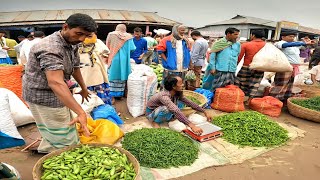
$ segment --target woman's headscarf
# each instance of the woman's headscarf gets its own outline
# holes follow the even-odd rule
[[[107,64],[110,65],[113,58],[124,44],[125,44],[126,41],[133,38],[132,35],[126,32],[126,26],[123,24],[119,24],[118,26],[117,24],[115,31],[109,33],[106,42],[106,44],[110,51],[110,52]]]

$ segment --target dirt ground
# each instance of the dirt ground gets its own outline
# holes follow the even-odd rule
[[[182,180],[235,180],[290,180],[316,180],[320,179],[320,124],[315,123],[299,119],[292,116],[285,109],[280,117],[275,119],[277,121],[293,125],[305,131],[306,131],[305,137],[296,139],[283,146],[257,157],[247,161],[241,164],[207,168],[197,172],[177,179]],[[42,157],[42,155],[19,151],[24,147],[22,147],[0,150],[0,161],[7,163],[15,167],[21,175],[23,180],[32,180],[32,169],[38,159]],[[30,124],[19,128],[19,131],[28,144],[35,140],[39,135],[34,124]],[[127,109],[125,100],[121,101],[116,101],[116,110],[121,113],[122,119],[129,118],[125,123],[131,123],[139,120],[139,118],[133,119]]]

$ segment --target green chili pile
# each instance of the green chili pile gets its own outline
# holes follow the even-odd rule
[[[232,113],[214,118],[212,122],[216,125],[222,128],[224,133],[222,137],[231,143],[242,146],[261,147],[270,147],[280,145],[284,143],[289,139],[287,133],[287,131],[280,126],[275,122],[269,120],[267,116],[254,111],[246,111],[242,112]]]
[[[185,96],[186,98],[199,105],[202,103],[196,98],[191,96],[190,96]]]
[[[290,101],[295,104],[312,110],[319,111],[320,111],[320,96],[318,96],[313,98],[307,99],[294,99]]]
[[[177,132],[168,129],[162,128],[154,129],[144,128],[126,134],[122,143],[123,147],[124,148],[132,153],[138,160],[142,166],[152,168],[166,168],[182,166],[188,166],[192,164],[198,157],[199,146],[190,139]]]
[[[45,160],[42,166],[44,170],[41,180],[78,179],[82,180],[103,179],[134,179],[136,175],[133,165],[128,160],[126,155],[121,153],[118,149],[115,149],[107,147],[91,147],[87,145],[72,150],[64,152],[57,156],[55,156]]]

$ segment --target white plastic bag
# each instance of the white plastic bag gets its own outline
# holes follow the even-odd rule
[[[196,125],[199,124],[203,123],[207,121],[207,118],[201,115],[197,114],[193,114],[189,116],[188,119],[189,121]]]
[[[15,125],[12,117],[10,112],[9,99],[8,94],[1,90],[0,95],[0,132],[5,134],[10,137],[12,137],[18,139],[23,139],[21,135],[19,133]]]
[[[180,132],[184,130],[185,129],[187,129],[187,126],[183,123],[178,120],[173,120],[175,121],[170,121],[168,124],[169,128],[175,131]]]
[[[136,65],[135,68],[128,78],[128,85],[127,106],[129,111],[131,115],[135,118],[144,114],[145,114],[146,106],[147,102],[156,92],[158,84],[157,77],[157,76],[150,67],[143,64],[139,64],[141,65]]]
[[[237,76],[237,75],[241,69],[244,63],[244,57],[243,57],[237,66],[236,73],[235,75]]]
[[[28,108],[21,100],[16,94],[9,90],[4,88],[0,88],[0,94],[7,94],[9,101],[10,110],[12,118],[16,126],[17,127],[25,125],[30,123],[34,123],[35,121],[33,116],[31,112]]]
[[[293,68],[290,64],[287,58],[284,53],[272,44],[270,43],[266,43],[266,45],[254,56],[249,68],[255,70],[269,72],[292,72]]]

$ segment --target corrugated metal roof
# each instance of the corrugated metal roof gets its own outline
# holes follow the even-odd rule
[[[237,15],[229,20],[218,22],[206,26],[204,27],[213,26],[222,25],[247,24],[252,24],[266,26],[274,28],[276,28],[277,22],[269,20],[254,17],[239,15]],[[303,26],[300,25],[298,30],[301,32],[311,33],[312,34],[316,34],[320,35],[320,30]]]
[[[146,24],[150,24],[167,25],[172,26],[178,22],[165,18],[164,18],[153,12],[142,12],[134,11],[118,10],[96,9],[70,9],[68,10],[45,10],[27,11],[5,12],[0,12],[0,26],[28,25],[41,24],[64,23],[67,18],[71,15],[75,13],[82,13],[90,15],[94,19],[99,23],[129,23]]]

